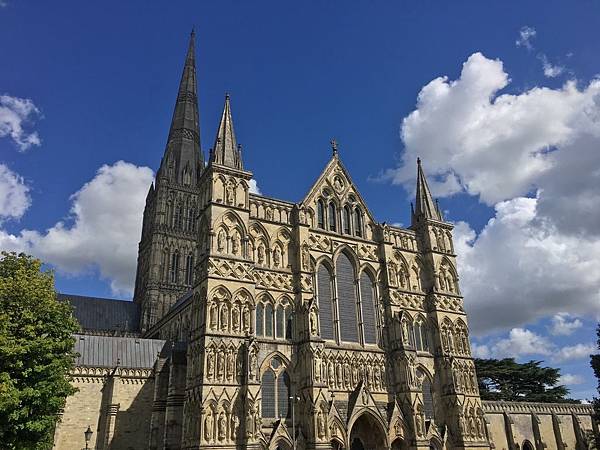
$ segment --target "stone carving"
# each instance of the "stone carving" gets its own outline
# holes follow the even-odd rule
[[[386,389],[385,383],[386,377],[385,361],[382,355],[363,354],[341,351],[331,351],[323,354],[321,361],[321,371],[323,380],[327,383],[329,389],[344,389],[351,390],[355,388],[360,381],[364,381],[367,387],[374,392],[380,392]]]

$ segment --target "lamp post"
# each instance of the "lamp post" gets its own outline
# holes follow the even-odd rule
[[[91,437],[93,433],[90,426],[89,425],[87,429],[84,433],[85,439],[85,450],[89,450],[88,444],[91,439]]]
[[[295,421],[295,404],[299,399],[299,397],[295,395],[289,397],[290,401],[291,401],[292,415],[292,422],[293,446],[293,450],[296,450],[296,442]]]

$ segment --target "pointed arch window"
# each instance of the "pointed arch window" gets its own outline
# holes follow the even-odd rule
[[[332,285],[331,274],[325,265],[321,264],[318,268],[317,273],[317,295],[319,310],[319,316],[320,334],[323,339],[334,340],[334,333],[332,299]]]
[[[377,327],[375,303],[375,285],[367,273],[363,272],[360,278],[361,311],[362,313],[362,322],[364,341],[367,344],[377,344]]]
[[[289,390],[290,383],[288,374],[284,370],[277,378],[277,414],[279,418],[288,418],[290,409],[289,404],[290,400],[289,397],[290,388]]]
[[[173,283],[178,283],[179,265],[179,251],[175,250],[172,255],[171,257],[170,272],[170,282]]]
[[[354,234],[359,237],[363,237],[362,226],[363,221],[362,216],[362,211],[358,208],[356,208],[354,212],[354,222],[355,220],[354,229]]]
[[[432,387],[429,379],[426,375],[422,384],[423,403],[424,413],[426,419],[430,420],[434,418],[434,405]]]
[[[173,228],[177,229],[178,230],[182,228],[182,213],[183,208],[181,204],[179,204],[175,206],[173,222]]]
[[[268,337],[273,337],[273,307],[271,303],[268,303],[265,308],[265,336]]]
[[[276,333],[275,333],[277,338],[284,338],[285,334],[284,329],[284,310],[283,308],[280,304],[276,309]]]
[[[343,230],[344,234],[346,234],[350,235],[351,233],[351,213],[350,208],[349,206],[345,206],[343,210]]]
[[[324,229],[325,227],[325,216],[324,205],[323,201],[319,199],[317,202],[317,220],[318,228]]]
[[[185,284],[189,286],[193,284],[194,259],[194,258],[192,254],[193,253],[189,253],[186,258]]]
[[[336,231],[337,227],[337,218],[336,207],[335,205],[332,201],[329,205],[328,209],[329,229],[331,231]]]
[[[293,316],[292,309],[289,305],[285,310],[286,329],[285,334],[285,338],[289,340],[293,339]]]
[[[428,329],[425,321],[420,317],[416,321],[414,328],[414,334],[415,344],[416,350],[421,351],[429,351]]]
[[[265,418],[276,418],[276,398],[275,379],[275,375],[273,371],[268,368],[263,374],[261,378],[261,388],[262,392],[261,399],[261,415]]]
[[[342,253],[338,257],[336,265],[337,296],[339,308],[340,337],[342,341],[349,342],[359,342],[358,335],[357,310],[357,303],[354,266],[346,254]]]
[[[255,327],[256,325],[256,335],[259,336],[263,336],[264,334],[264,307],[262,303],[258,303],[256,310]]]

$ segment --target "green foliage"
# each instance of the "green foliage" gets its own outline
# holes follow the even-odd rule
[[[564,385],[557,385],[560,377],[560,369],[540,366],[541,361],[530,361],[526,363],[516,363],[513,357],[500,360],[492,359],[475,359],[475,363],[481,399],[490,400],[548,402],[578,402],[566,397],[569,391]]]
[[[56,301],[53,273],[42,270],[42,262],[27,255],[2,252],[0,263],[0,442],[5,450],[39,450],[51,448],[55,423],[67,396],[75,392],[69,381],[69,372],[73,365],[73,333],[79,329],[69,304]]]
[[[590,355],[590,364],[598,381],[597,390],[600,395],[600,354]],[[592,402],[594,413],[596,420],[600,421],[600,397],[595,397]],[[597,327],[597,345],[599,351],[600,349],[600,322]],[[600,449],[600,433],[596,437],[596,447]]]

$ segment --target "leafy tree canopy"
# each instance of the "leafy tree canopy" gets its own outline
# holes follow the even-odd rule
[[[3,449],[27,449],[38,450],[51,448],[55,422],[67,396],[75,392],[69,381],[69,372],[73,365],[73,333],[79,328],[73,316],[70,305],[57,301],[53,273],[42,270],[42,262],[27,255],[2,252],[0,260],[0,440]]]
[[[558,385],[561,369],[541,366],[541,361],[531,361],[524,363],[518,363],[512,358],[498,359],[475,359],[475,363],[481,399],[488,400],[521,401],[540,402],[579,402],[566,397],[570,391],[563,385]]]

